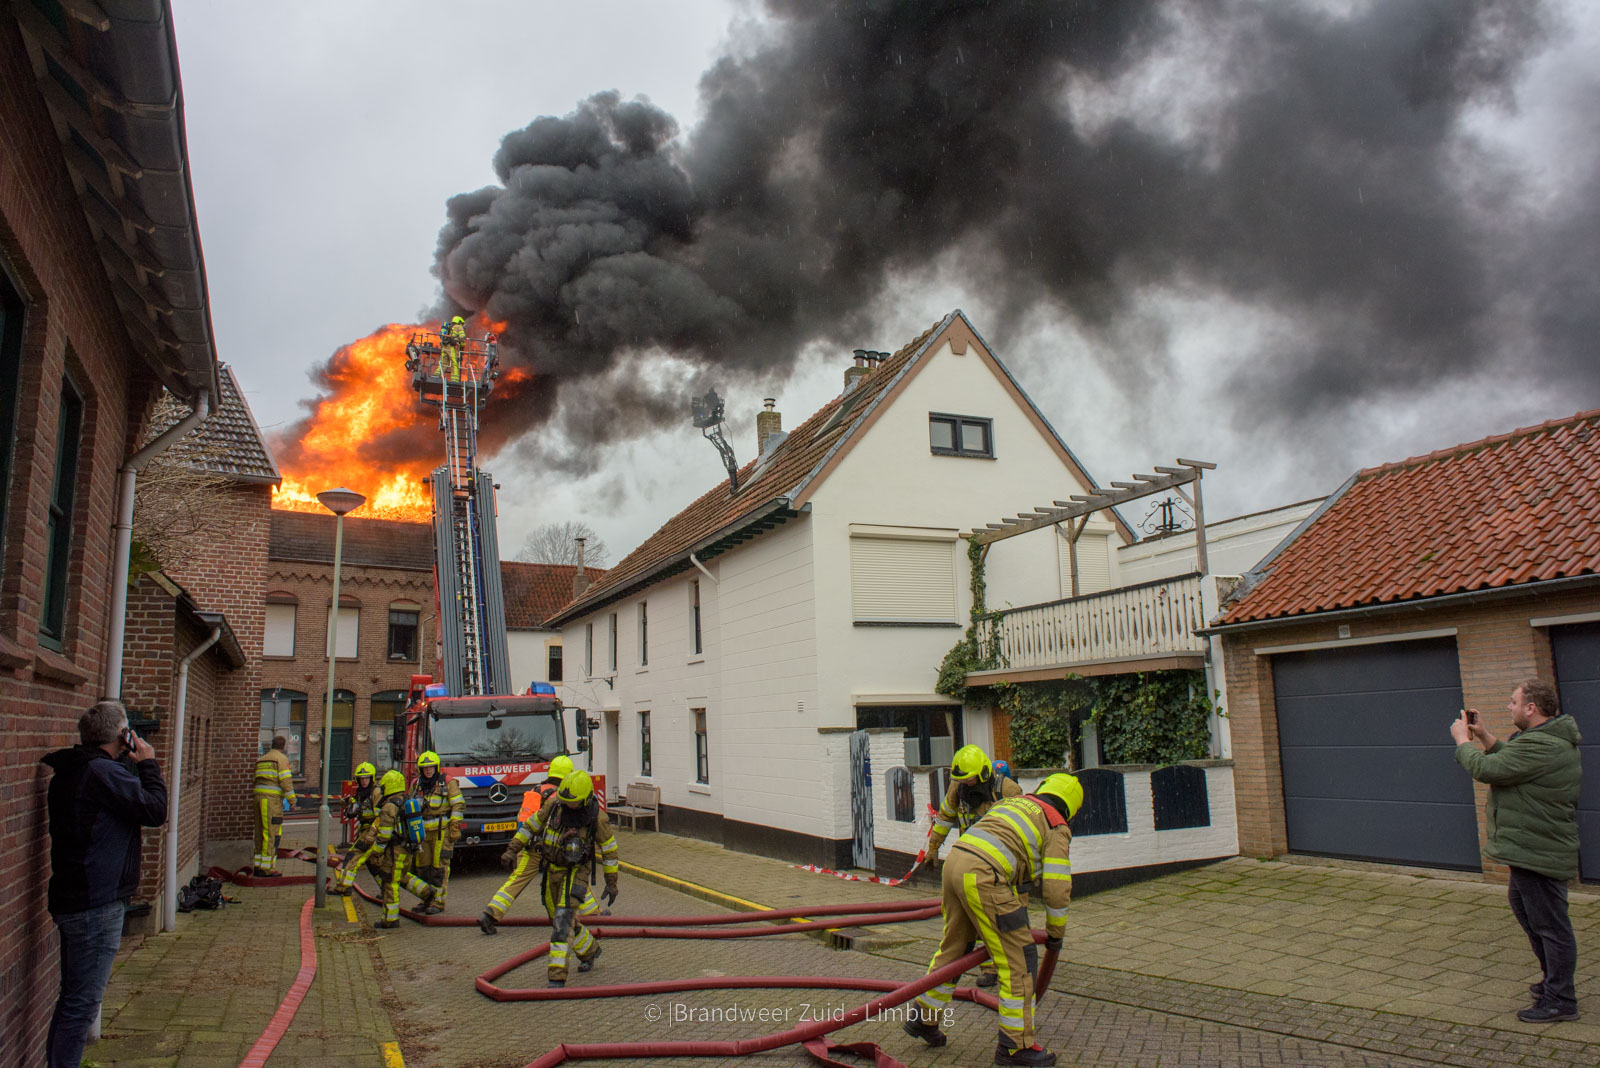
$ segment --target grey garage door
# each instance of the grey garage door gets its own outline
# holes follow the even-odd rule
[[[1600,880],[1600,622],[1550,628],[1557,681],[1563,712],[1574,716],[1585,741],[1580,748],[1583,766],[1583,790],[1579,803],[1580,861],[1581,877],[1585,880]]]
[[[1288,840],[1291,851],[1423,866],[1481,870],[1475,801],[1470,777],[1455,761],[1448,726],[1462,705],[1459,666],[1453,637],[1281,654],[1273,662]]]

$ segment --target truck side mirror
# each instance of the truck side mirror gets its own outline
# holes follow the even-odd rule
[[[575,727],[577,735],[579,739],[585,739],[589,733],[588,728],[588,719],[586,714],[580,709],[579,713],[575,719]]]
[[[589,746],[589,739],[585,737],[581,737],[576,740],[576,750],[581,753],[587,751]]]

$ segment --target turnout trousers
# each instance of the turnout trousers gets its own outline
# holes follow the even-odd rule
[[[411,871],[412,858],[409,852],[387,852],[373,855],[368,866],[382,894],[382,917],[384,921],[397,921],[400,907],[400,891],[402,887],[420,900],[432,893],[434,888]]]
[[[497,921],[503,918],[510,906],[539,874],[538,857],[534,851],[524,850],[518,855],[517,862],[510,875],[495,893],[486,909]],[[576,911],[580,917],[596,914],[601,910],[591,891],[587,891]]]
[[[542,890],[543,903],[552,923],[551,946],[548,958],[547,976],[553,980],[565,980],[567,976],[569,952],[583,962],[592,960],[599,948],[594,935],[578,920],[578,907],[589,895],[589,873],[588,864],[576,867],[550,866],[546,868]]]
[[[929,966],[929,972],[944,966],[969,952],[979,941],[988,949],[998,975],[996,991],[999,1002],[999,1045],[1022,1049],[1034,1045],[1034,973],[1037,967],[1037,952],[1029,922],[1026,899],[983,858],[957,847],[944,862],[942,884],[943,933],[940,945]],[[933,988],[916,999],[924,1022],[937,1025],[948,1009],[955,985],[950,982]]]
[[[446,903],[451,863],[451,858],[447,853],[450,848],[443,838],[433,838],[425,841],[416,848],[415,873],[437,889],[433,904],[442,909]]]
[[[278,796],[270,796],[258,792],[255,796],[256,808],[256,837],[254,867],[266,871],[276,871],[277,852],[282,832],[282,799]]]

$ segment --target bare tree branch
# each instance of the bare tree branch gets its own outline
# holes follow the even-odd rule
[[[235,482],[220,470],[227,458],[223,446],[206,439],[198,429],[150,460],[141,471],[135,494],[134,537],[142,547],[141,560],[159,567],[181,567],[188,560],[197,541],[225,541],[238,527],[232,492]],[[165,390],[152,408],[140,441],[144,445],[189,413],[187,407]]]
[[[578,564],[576,538],[586,538],[584,557],[585,566],[603,568],[609,566],[609,551],[605,543],[589,525],[580,521],[564,521],[539,525],[529,534],[516,556],[517,561],[574,566]]]

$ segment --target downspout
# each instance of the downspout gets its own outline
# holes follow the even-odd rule
[[[691,563],[713,582],[714,586],[720,587],[720,582],[704,565],[698,558],[694,552],[691,552],[688,557]]]
[[[214,645],[221,637],[221,626],[213,628],[208,638],[187,655],[179,664],[174,717],[176,722],[170,762],[171,778],[168,791],[169,799],[166,834],[165,853],[163,931],[170,933],[175,931],[177,910],[177,855],[179,828],[179,801],[183,775],[187,683],[190,665]]]
[[[168,448],[173,442],[192,431],[209,417],[210,391],[203,389],[198,391],[192,412],[131,456],[119,471],[119,488],[117,518],[114,530],[114,556],[107,656],[101,694],[110,699],[120,699],[133,516],[138,473],[148,461]]]

